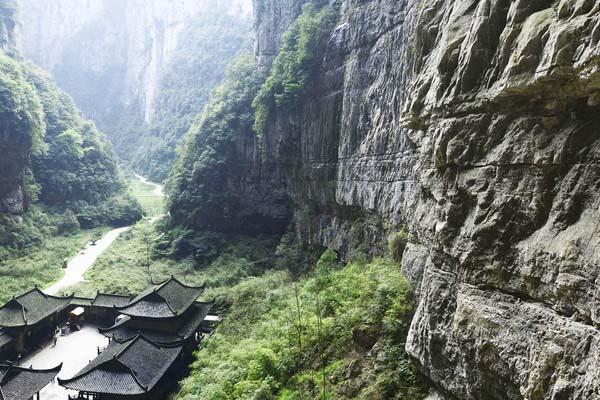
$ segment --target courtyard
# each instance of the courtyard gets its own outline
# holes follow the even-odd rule
[[[22,360],[21,366],[42,369],[52,368],[62,363],[64,364],[58,378],[64,379],[72,377],[98,355],[98,348],[105,348],[108,344],[108,338],[99,333],[97,325],[88,324],[79,331],[68,334],[59,338],[55,347],[51,341],[44,344],[42,349],[28,356]],[[41,391],[41,398],[45,400],[67,400],[69,394],[76,396],[77,392],[70,391],[60,386],[54,381]]]

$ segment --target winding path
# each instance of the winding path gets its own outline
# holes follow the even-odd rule
[[[85,273],[92,267],[100,255],[110,247],[119,235],[132,229],[133,226],[118,228],[111,231],[106,234],[93,245],[89,243],[72,259],[68,262],[64,272],[63,278],[43,291],[50,295],[58,295],[73,285],[83,282]],[[151,182],[139,175],[135,174],[136,178],[142,182],[151,185],[155,187],[154,192],[155,196],[164,196],[164,190],[162,185]],[[159,218],[154,218],[151,221],[152,223]]]
[[[155,183],[148,180],[144,177],[134,172],[134,176],[143,183],[154,187],[155,188],[153,192],[154,195],[157,196],[163,197],[165,195],[164,192],[164,186],[160,184]]]
[[[112,230],[105,235],[93,245],[89,242],[81,252],[67,263],[67,267],[64,271],[65,273],[62,279],[43,291],[47,294],[56,295],[60,294],[66,289],[73,285],[84,281],[84,274],[95,262],[102,253],[111,246],[121,233],[128,231],[133,227],[129,226]]]

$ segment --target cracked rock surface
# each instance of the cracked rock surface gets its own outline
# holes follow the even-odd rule
[[[309,99],[297,115],[279,114],[270,120],[265,138],[267,156],[286,177],[286,190],[294,207],[297,233],[305,242],[332,247],[349,257],[356,243],[365,243],[372,254],[384,252],[380,244],[388,233],[408,224],[411,238],[404,255],[403,268],[414,284],[418,304],[406,348],[444,397],[460,399],[599,399],[600,247],[600,3],[593,0],[348,0],[331,2],[340,14],[339,24],[322,48],[320,71],[309,89]],[[286,27],[269,24],[270,15],[297,12],[299,2],[277,3],[286,9],[275,9],[268,0],[255,0],[257,38],[277,38]],[[268,61],[275,44],[266,42],[257,47],[257,56]]]

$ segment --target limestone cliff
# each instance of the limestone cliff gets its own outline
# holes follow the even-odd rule
[[[11,57],[19,56],[18,55],[17,45],[18,47],[19,19],[18,15],[19,9],[17,0],[4,0],[0,2],[0,48],[3,53]]]
[[[600,313],[597,284],[600,259],[598,223],[600,169],[599,116],[600,96],[600,3],[589,0],[431,0],[332,1],[339,14],[339,23],[322,49],[320,68],[308,85],[306,99],[297,112],[279,113],[269,119],[264,139],[266,159],[283,171],[298,233],[305,242],[332,247],[347,255],[360,243],[367,243],[365,250],[379,254],[386,234],[405,224],[410,228],[410,242],[404,254],[403,268],[414,283],[419,303],[406,346],[424,372],[446,397],[462,399],[600,399],[599,367]],[[277,15],[297,15],[299,2],[274,2],[255,0],[258,57],[267,70],[284,27],[274,23]]]
[[[131,138],[130,132],[154,120],[161,81],[166,67],[172,58],[183,30],[196,15],[209,11],[219,3],[212,0],[185,0],[181,1],[165,0],[51,0],[45,1],[23,0],[23,52],[26,57],[52,73],[58,84],[71,95],[87,117],[93,119],[110,137],[119,153],[123,147],[122,155],[133,150],[125,145]],[[233,0],[228,3],[228,12],[233,14],[251,15],[250,0]]]
[[[600,77],[600,3],[592,1],[496,1],[439,1],[419,9],[413,38],[415,67],[404,116],[410,129],[406,131],[419,150],[414,179],[419,183],[409,216],[415,239],[404,266],[416,279],[420,300],[407,347],[430,377],[448,392],[465,399],[600,399],[598,375],[600,327],[597,279],[600,264],[598,223],[600,135],[599,113]]]
[[[28,84],[20,71],[8,61],[0,69],[0,85],[9,90],[4,90],[0,99],[0,213],[21,213],[26,205],[26,199],[23,180],[35,135],[39,136],[39,132],[33,133],[39,123],[39,115],[35,115],[36,109],[31,115],[27,109],[18,109],[15,105],[19,104],[25,107],[30,106],[39,108],[39,101]],[[16,2],[7,0],[0,2],[0,53],[10,57],[17,56],[16,47],[17,47],[18,7]],[[13,90],[17,87],[21,90]]]

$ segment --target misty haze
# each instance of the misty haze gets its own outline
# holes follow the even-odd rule
[[[600,400],[600,17],[600,1],[579,0],[0,0],[0,400]]]

